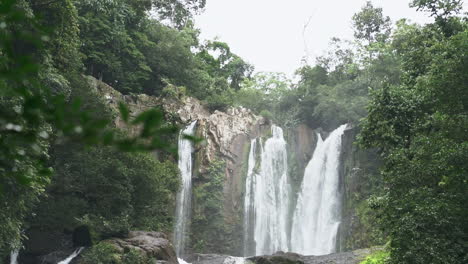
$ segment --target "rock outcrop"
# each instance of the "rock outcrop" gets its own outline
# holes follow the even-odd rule
[[[180,99],[174,98],[161,98],[144,95],[123,95],[109,86],[91,77],[88,77],[91,84],[106,102],[113,111],[118,112],[118,103],[122,101],[128,106],[131,116],[135,116],[144,111],[156,107],[162,109],[166,114],[167,119],[177,122],[182,127],[197,120],[197,129],[196,136],[204,139],[203,143],[197,147],[196,151],[194,169],[194,189],[199,182],[204,183],[208,180],[206,176],[208,170],[214,161],[224,161],[224,170],[222,216],[225,226],[230,226],[231,230],[222,234],[223,241],[231,241],[228,247],[229,251],[222,250],[214,251],[229,254],[240,254],[241,249],[232,247],[233,244],[242,245],[242,225],[243,199],[248,156],[251,139],[258,137],[268,137],[271,125],[269,121],[252,113],[249,109],[239,107],[231,108],[224,112],[216,111],[212,113],[207,110],[201,101],[194,98],[186,97]],[[366,217],[362,212],[358,212],[358,208],[364,208],[363,204],[377,183],[373,182],[379,163],[376,157],[375,153],[359,149],[354,143],[357,131],[354,127],[346,131],[343,137],[343,149],[341,157],[340,179],[343,196],[343,219],[339,233],[338,251],[350,250],[358,248],[368,247],[382,241],[373,241],[370,237],[371,230],[363,222],[362,217]],[[320,129],[314,130],[303,123],[294,128],[285,129],[285,135],[288,146],[288,160],[289,174],[292,180],[292,187],[296,194],[300,186],[305,168],[311,158],[317,142],[317,133],[321,133],[324,139],[328,134]],[[114,122],[117,127],[125,129],[124,123],[117,114]],[[192,242],[197,243],[208,238],[192,237]],[[203,251],[203,247],[197,249]]]
[[[196,136],[205,140],[197,147],[194,168],[194,176],[195,180],[203,175],[214,161],[223,161],[225,168],[223,190],[224,196],[222,208],[222,214],[227,227],[240,225],[243,206],[244,180],[247,167],[247,161],[251,139],[269,133],[270,125],[269,121],[252,113],[251,110],[241,107],[233,107],[224,112],[219,111],[209,112],[200,101],[192,97],[176,98],[161,98],[144,95],[124,95],[105,84],[91,77],[87,77],[91,85],[104,100],[111,110],[117,113],[119,102],[125,102],[130,112],[130,116],[134,117],[142,112],[156,107],[162,109],[166,115],[166,119],[177,122],[182,127],[197,120]],[[138,131],[128,130],[120,117],[116,114],[115,125],[134,134]],[[241,236],[229,237],[224,240],[240,240]],[[234,253],[235,249],[228,253]]]
[[[132,249],[139,252],[148,258],[157,260],[158,261],[163,261],[170,264],[178,264],[178,261],[175,250],[173,246],[170,242],[165,234],[160,232],[151,232],[137,231],[133,231],[129,233],[128,238],[115,238],[103,241],[106,243],[113,245],[117,250],[120,253],[126,252]]]

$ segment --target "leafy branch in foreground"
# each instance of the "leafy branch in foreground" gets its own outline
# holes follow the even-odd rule
[[[60,91],[54,91],[43,85],[41,74],[45,69],[43,62],[48,55],[43,49],[50,40],[48,30],[39,24],[26,5],[16,0],[5,0],[0,3],[0,140],[0,178],[2,182],[7,178],[14,179],[19,183],[26,186],[41,185],[45,184],[52,171],[47,165],[49,140],[53,135],[69,138],[76,142],[80,142],[89,145],[103,145],[114,146],[123,151],[139,151],[164,150],[174,152],[174,147],[169,144],[165,137],[177,133],[177,128],[173,125],[169,125],[164,120],[162,111],[154,109],[141,113],[133,119],[129,119],[129,112],[124,104],[120,104],[120,114],[128,127],[136,127],[139,134],[135,136],[124,136],[111,126],[111,120],[94,116],[88,111],[83,109],[83,103],[78,99],[71,99],[64,93]]]

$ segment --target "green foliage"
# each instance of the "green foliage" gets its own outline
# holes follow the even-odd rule
[[[411,7],[415,7],[419,10],[429,12],[432,16],[446,18],[454,14],[458,14],[461,11],[463,2],[462,0],[413,0],[410,5]]]
[[[192,247],[199,252],[212,252],[216,253],[235,252],[235,242],[231,240],[234,233],[238,232],[235,226],[226,222],[223,215],[223,203],[224,199],[223,190],[223,184],[225,180],[225,163],[222,161],[215,161],[210,164],[207,172],[201,176],[201,178],[194,183],[193,194],[194,199],[193,203],[192,218],[191,235]]]
[[[375,8],[370,1],[367,1],[365,6],[361,10],[361,11],[355,14],[352,19],[353,21],[354,35],[356,39],[366,40],[368,45],[376,41],[380,41],[384,40],[389,37],[390,31],[390,18],[383,15],[382,8]]]
[[[270,111],[266,110],[262,110],[260,113],[260,115],[268,120],[272,120],[273,119],[273,115]]]
[[[232,90],[228,89],[228,90],[223,91],[220,93],[215,93],[211,95],[206,98],[206,107],[211,111],[219,110],[222,111],[226,111],[229,107],[233,105],[233,99],[234,93]]]
[[[131,249],[125,252],[121,252],[113,245],[107,242],[103,241],[94,246],[89,249],[86,249],[81,255],[80,263],[87,264],[146,264],[153,263],[151,259],[135,249]]]
[[[387,263],[389,257],[389,253],[385,251],[378,251],[367,257],[366,258],[364,261],[360,262],[360,264],[383,264]]]
[[[90,90],[82,75],[84,66],[87,72],[103,78],[125,91],[135,91],[150,90],[151,82],[162,80],[164,73],[153,76],[154,70],[182,73],[169,76],[178,84],[187,84],[189,80],[204,80],[204,74],[198,74],[199,69],[190,50],[196,43],[196,33],[192,28],[179,32],[150,20],[146,12],[152,7],[158,7],[158,11],[163,18],[174,19],[167,11],[177,16],[179,20],[190,17],[190,11],[204,7],[204,1],[148,0],[135,1],[117,0],[105,1],[97,0],[75,1],[71,0],[57,1],[40,0],[36,1],[6,0],[0,2],[0,149],[0,202],[3,209],[0,215],[0,258],[8,252],[10,243],[19,243],[23,219],[50,182],[53,170],[49,160],[49,150],[52,140],[70,140],[88,145],[116,146],[119,150],[132,151],[145,151],[159,149],[173,151],[166,138],[176,133],[176,128],[166,124],[160,111],[152,110],[131,119],[125,106],[121,105],[119,110],[128,127],[134,127],[140,134],[130,137],[117,132],[112,125],[114,116],[102,110],[102,104]],[[191,65],[192,71],[186,72],[177,68],[151,68],[145,58],[150,53],[159,54],[160,61],[170,61],[169,65]],[[77,216],[82,201],[72,196],[64,198],[73,205],[71,209]],[[123,216],[117,225],[123,228],[128,224]],[[170,220],[155,221],[166,227]],[[136,225],[155,227],[153,223],[142,223]],[[167,52],[182,55],[171,57]],[[100,222],[99,217],[88,218]],[[205,85],[204,81],[198,81],[199,86]],[[178,41],[179,45],[172,45],[173,40]],[[163,36],[162,42],[155,36]]]
[[[132,228],[147,230],[170,230],[172,226],[172,211],[170,205],[178,189],[178,169],[173,163],[169,162],[162,163],[155,160],[150,155],[134,153],[123,153],[107,148],[86,148],[76,145],[66,143],[54,146],[52,160],[56,172],[47,192],[47,197],[43,197],[38,205],[35,217],[31,218],[29,222],[42,228],[71,230],[83,224],[88,226],[93,233],[96,239],[124,235]]]
[[[369,115],[363,122],[363,129],[360,142],[366,146],[379,148],[385,162],[382,173],[385,184],[384,194],[371,200],[372,207],[378,211],[380,227],[390,235],[391,240],[389,245],[390,263],[463,263],[468,261],[466,238],[468,231],[466,223],[467,215],[466,205],[468,201],[467,188],[468,167],[465,161],[468,154],[467,135],[468,125],[468,102],[466,65],[468,65],[468,34],[466,21],[452,20],[453,28],[447,31],[446,25],[436,23],[421,27],[400,25],[395,42],[396,51],[401,57],[403,69],[403,83],[399,85],[389,85],[378,91],[373,91],[369,111]],[[446,32],[454,32],[447,37]]]

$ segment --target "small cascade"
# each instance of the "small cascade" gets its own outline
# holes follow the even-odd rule
[[[181,258],[178,258],[178,263],[181,264],[190,264],[192,263],[187,262]]]
[[[66,264],[70,263],[73,259],[79,255],[84,248],[85,247],[81,247],[76,250],[68,257],[66,259],[59,262],[57,263],[60,264]]]
[[[10,264],[18,264],[18,261],[19,249],[14,249],[16,250],[12,250],[10,256]]]
[[[234,257],[230,256],[226,258],[223,262],[223,264],[245,264],[246,262],[245,258],[241,257]]]
[[[290,207],[290,203],[291,189],[288,175],[286,143],[283,136],[283,130],[279,127],[273,125],[271,129],[272,137],[265,141],[263,148],[261,143],[256,140],[252,141],[249,157],[248,172],[246,186],[244,217],[244,239],[246,243],[244,249],[244,256],[255,255],[272,254],[278,251],[288,251],[288,215]],[[256,164],[256,156],[260,156],[260,164]]]
[[[191,206],[192,171],[193,160],[192,159],[192,154],[194,150],[193,142],[184,138],[184,135],[194,135],[196,123],[196,121],[194,121],[184,130],[180,133],[178,141],[178,157],[179,155],[178,166],[181,174],[182,186],[177,196],[176,213],[176,224],[174,230],[174,243],[177,255],[178,256],[183,255],[186,241],[186,235],[189,231],[190,214]]]
[[[304,176],[293,218],[291,238],[291,251],[305,255],[323,255],[335,252],[336,248],[336,239],[341,217],[341,206],[339,188],[339,159],[341,151],[341,138],[345,130],[347,125],[342,125],[331,133],[324,142],[319,134],[317,145],[312,157],[305,170]]]

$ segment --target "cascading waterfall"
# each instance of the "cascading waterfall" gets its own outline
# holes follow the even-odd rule
[[[283,136],[283,130],[279,127],[273,125],[271,129],[272,133],[272,137],[265,141],[264,146],[257,147],[257,140],[252,141],[249,157],[249,165],[246,186],[246,190],[244,216],[244,239],[246,243],[244,250],[244,255],[250,255],[271,254],[277,251],[288,251],[288,243],[289,239],[288,234],[288,215],[290,207],[290,203],[291,189],[288,175],[286,142]],[[258,149],[261,163],[259,167],[256,163]],[[255,170],[260,167],[259,173]],[[247,241],[253,241],[252,245]]]
[[[85,247],[81,247],[77,249],[68,257],[66,259],[59,262],[57,263],[60,264],[66,264],[70,263],[73,259],[79,255],[84,248]]]
[[[184,250],[186,239],[186,234],[189,230],[191,203],[192,173],[192,154],[194,150],[193,144],[190,140],[184,139],[184,135],[194,135],[196,123],[196,121],[194,121],[184,130],[180,133],[178,141],[178,154],[179,158],[178,162],[178,166],[181,173],[182,183],[182,187],[177,195],[176,214],[176,223],[174,231],[174,242],[177,255],[180,256],[184,254]]]
[[[342,125],[331,133],[324,142],[319,134],[318,137],[318,142],[312,157],[305,170],[304,176],[293,218],[291,238],[291,248],[293,252],[299,253],[305,255],[322,255],[335,252],[337,232],[340,224],[341,214],[341,205],[339,189],[339,160],[341,149],[341,138],[345,130],[347,125]]]
[[[253,192],[254,194],[255,180],[258,176],[256,170],[255,172],[257,153],[257,143],[258,139],[252,139],[251,143],[248,161],[248,171],[246,181],[246,190],[244,200],[244,244],[243,242],[244,250],[244,256],[249,256],[255,254],[254,250],[251,250],[254,244],[252,241],[254,237],[249,234],[253,234],[254,230],[254,220],[255,214],[254,199]]]

